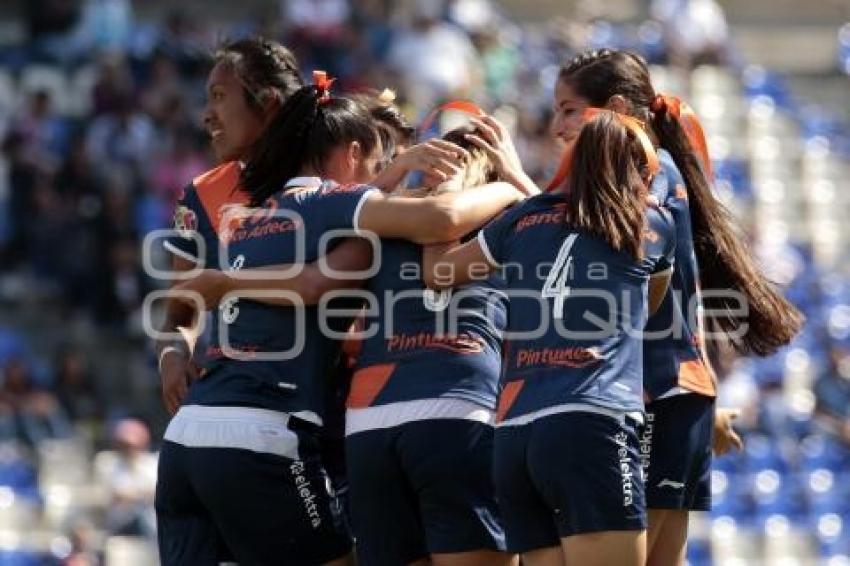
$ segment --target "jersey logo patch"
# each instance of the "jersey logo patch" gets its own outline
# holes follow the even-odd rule
[[[531,214],[525,216],[517,222],[515,229],[516,234],[527,228],[543,224],[560,224],[564,223],[566,208],[566,203],[558,203],[553,206],[553,210],[549,211]]]
[[[175,211],[173,221],[173,228],[184,238],[191,238],[197,230],[198,222],[196,213],[185,205],[179,205]]]
[[[483,351],[483,342],[479,339],[468,334],[452,335],[437,335],[427,332],[421,332],[413,335],[403,334],[394,334],[387,342],[387,352],[396,352],[426,349],[443,349],[461,354],[476,354]]]
[[[644,229],[643,234],[643,239],[653,243],[659,242],[660,236],[656,231],[649,229]]]
[[[544,365],[577,368],[582,368],[602,360],[602,356],[596,348],[569,347],[560,349],[546,348],[542,349],[520,349],[516,356],[516,368]]]

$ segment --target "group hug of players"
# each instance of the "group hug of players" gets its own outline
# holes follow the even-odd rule
[[[156,501],[160,553],[163,565],[247,564],[476,565],[667,565],[684,563],[688,511],[709,509],[711,444],[719,454],[740,441],[729,424],[733,414],[715,410],[716,379],[706,359],[701,312],[713,313],[706,325],[740,353],[767,355],[791,340],[802,324],[801,315],[765,280],[711,189],[710,165],[695,117],[679,99],[655,93],[645,61],[629,52],[610,50],[587,52],[565,63],[555,86],[551,132],[564,142],[564,154],[553,180],[542,192],[525,174],[506,127],[468,102],[447,105],[471,114],[467,124],[439,138],[421,141],[388,97],[370,93],[336,95],[320,72],[306,85],[289,50],[274,42],[248,38],[221,47],[208,79],[204,121],[220,165],[190,182],[175,214],[175,234],[164,242],[179,273],[164,325],[176,338],[157,342],[165,407],[173,414],[161,448]],[[213,311],[209,344],[195,346],[197,322],[206,308]],[[330,304],[348,315],[330,323],[321,316]]]

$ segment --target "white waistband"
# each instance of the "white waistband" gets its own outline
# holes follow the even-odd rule
[[[585,403],[567,403],[553,406],[498,422],[496,427],[516,426],[520,426],[529,424],[541,418],[557,414],[569,412],[584,412],[602,415],[609,417],[621,422],[627,417],[631,418],[639,424],[643,424],[644,421],[642,412],[624,412]]]
[[[163,439],[188,447],[201,448],[230,448],[251,450],[257,452],[274,454],[292,459],[299,459],[298,450],[298,436],[287,426],[292,415],[312,422],[319,417],[309,412],[291,414],[258,408],[189,405],[181,407],[169,424]]]
[[[470,401],[452,398],[433,398],[392,403],[378,406],[353,409],[348,409],[346,413],[346,436],[369,430],[389,428],[416,421],[443,419],[457,419],[468,420],[493,425],[495,418],[495,412]]]

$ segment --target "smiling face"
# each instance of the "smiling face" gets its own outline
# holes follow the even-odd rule
[[[207,83],[207,94],[208,98],[203,115],[205,128],[211,139],[213,149],[218,160],[222,162],[245,159],[252,146],[264,130],[267,120],[256,108],[248,104],[243,86],[232,65],[226,61],[219,61],[210,72]]]
[[[556,84],[553,111],[553,116],[550,128],[551,134],[568,144],[575,141],[583,125],[583,114],[585,109],[590,106],[590,102],[577,94],[569,84],[563,80],[558,80]]]

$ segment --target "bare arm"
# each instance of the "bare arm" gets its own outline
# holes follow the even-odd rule
[[[360,287],[364,281],[360,278],[347,277],[342,279],[333,278],[329,272],[351,272],[364,271],[369,268],[372,260],[372,249],[367,240],[357,238],[346,240],[332,251],[324,258],[328,269],[320,269],[318,261],[305,265],[297,274],[287,277],[274,274],[292,269],[292,264],[275,265],[229,273],[211,269],[205,270],[198,276],[175,287],[182,291],[192,291],[200,294],[207,309],[215,307],[224,295],[232,291],[275,290],[289,291],[299,295],[305,305],[315,305],[326,292],[333,290]],[[260,297],[251,299],[267,304],[279,306],[293,306],[291,297],[280,296],[278,297]],[[248,278],[240,276],[247,272],[256,275],[266,271],[270,273],[268,277]]]
[[[508,130],[503,124],[491,116],[484,116],[480,118],[472,118],[471,122],[475,127],[476,133],[465,135],[469,141],[485,151],[491,161],[495,166],[500,178],[510,183],[529,196],[539,194],[540,190],[525,172]]]
[[[365,201],[358,220],[358,227],[362,230],[372,231],[381,237],[406,239],[421,244],[430,244],[458,239],[486,223],[505,208],[521,200],[524,195],[509,183],[498,182],[463,191],[418,198],[398,197],[375,192]]]
[[[193,307],[171,296],[166,300],[165,319],[161,331],[167,333],[180,334],[180,338],[156,341],[156,350],[164,405],[169,414],[175,414],[188,390],[188,385],[197,378],[197,373],[191,363],[191,355],[197,339],[198,315]],[[194,268],[194,263],[184,258],[172,255],[172,270],[176,272],[188,271]],[[176,289],[180,285],[172,285],[172,289]]]
[[[477,238],[462,244],[440,244],[424,247],[422,263],[423,275],[423,281],[427,287],[434,289],[447,289],[486,277],[495,267],[488,261]]]

